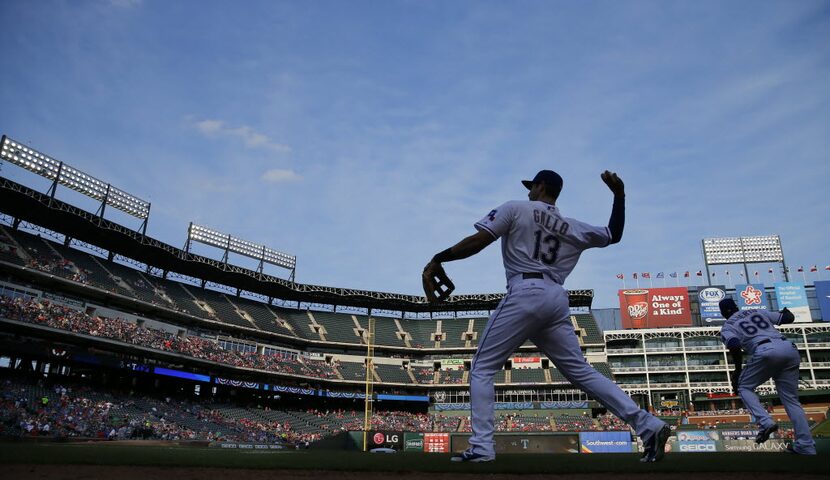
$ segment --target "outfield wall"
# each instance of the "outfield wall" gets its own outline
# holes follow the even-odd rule
[[[639,440],[627,431],[585,431],[581,432],[499,432],[494,435],[496,453],[582,454],[603,453],[634,453],[642,450]],[[755,444],[754,439],[757,432],[753,430],[736,429],[732,430],[681,430],[671,435],[666,448],[666,452],[700,453],[723,452],[784,452],[791,443],[789,439],[772,438],[762,445]],[[470,433],[452,433],[373,431],[368,436],[368,449],[385,448],[406,452],[444,453],[461,452],[469,447]],[[362,450],[364,432],[354,431],[348,434],[349,441],[339,444],[350,450]]]

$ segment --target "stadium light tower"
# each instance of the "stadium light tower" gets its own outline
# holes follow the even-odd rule
[[[184,250],[189,253],[192,242],[197,242],[224,250],[222,262],[227,263],[229,253],[234,253],[258,260],[259,264],[257,270],[259,274],[263,272],[264,262],[290,270],[290,281],[294,283],[296,267],[296,256],[283,253],[255,243],[243,240],[191,222],[188,228],[188,235]]]
[[[141,231],[145,236],[150,210],[150,203],[130,194],[64,163],[3,135],[0,141],[0,159],[25,169],[53,181],[48,193],[54,199],[58,185],[62,185],[102,203],[96,213],[99,218],[99,224],[103,220],[105,211],[108,205],[143,221]]]
[[[707,275],[707,282],[711,287],[710,265],[729,264],[743,264],[745,278],[749,281],[747,263],[763,263],[776,262],[781,263],[784,272],[785,282],[789,280],[779,235],[766,235],[764,236],[732,237],[725,237],[702,239],[702,245]]]

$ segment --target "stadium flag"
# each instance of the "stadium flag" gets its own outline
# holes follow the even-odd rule
[[[651,277],[650,272],[646,272],[642,273],[642,278],[646,279],[646,278],[650,279]]]
[[[696,273],[697,276],[703,276],[701,269],[700,271],[699,269]]]
[[[772,279],[774,283],[776,279],[775,273],[773,268],[769,268],[768,271],[772,276]]]
[[[818,270],[817,265],[813,265],[810,269],[810,272],[817,272]]]
[[[823,268],[826,270],[830,270],[830,265],[828,265]]]
[[[621,273],[620,273],[616,275],[616,279],[617,278],[621,280],[622,280],[623,284],[623,289],[625,289],[626,288],[625,283],[625,275]]]
[[[805,267],[801,266],[796,270],[799,272],[804,272],[804,268]]]
[[[639,280],[638,275],[635,271],[633,274],[633,277],[636,281],[637,287],[639,290]]]
[[[802,273],[802,276],[803,282],[806,286],[806,275],[805,270],[803,266],[801,266],[796,270],[801,273]]]
[[[677,278],[678,276],[677,272],[672,272],[668,275],[672,278]]]
[[[661,279],[659,278],[664,278],[664,272],[658,272],[656,276],[656,278]]]

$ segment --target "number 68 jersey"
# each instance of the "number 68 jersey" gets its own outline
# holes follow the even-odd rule
[[[561,285],[577,263],[582,251],[594,247],[605,247],[610,243],[611,235],[607,226],[593,226],[571,218],[562,217],[557,207],[540,201],[509,201],[491,212],[473,226],[478,230],[485,230],[496,238],[501,238],[503,263],[507,280],[518,274],[536,272],[544,274]]]
[[[752,309],[740,311],[732,315],[723,325],[721,331],[721,337],[724,344],[728,344],[731,339],[737,338],[743,350],[748,354],[752,354],[759,343],[765,340],[780,339],[784,336],[774,327],[781,324],[782,313],[765,310]]]

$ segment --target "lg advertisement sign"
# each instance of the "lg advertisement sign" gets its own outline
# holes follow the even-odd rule
[[[656,288],[619,290],[618,294],[621,309],[622,325],[624,329],[655,328],[681,326],[691,326],[691,317],[688,292],[686,287],[671,287],[669,288]]]
[[[369,439],[371,448],[391,448],[397,450],[401,450],[403,436],[402,432],[369,432]]]

